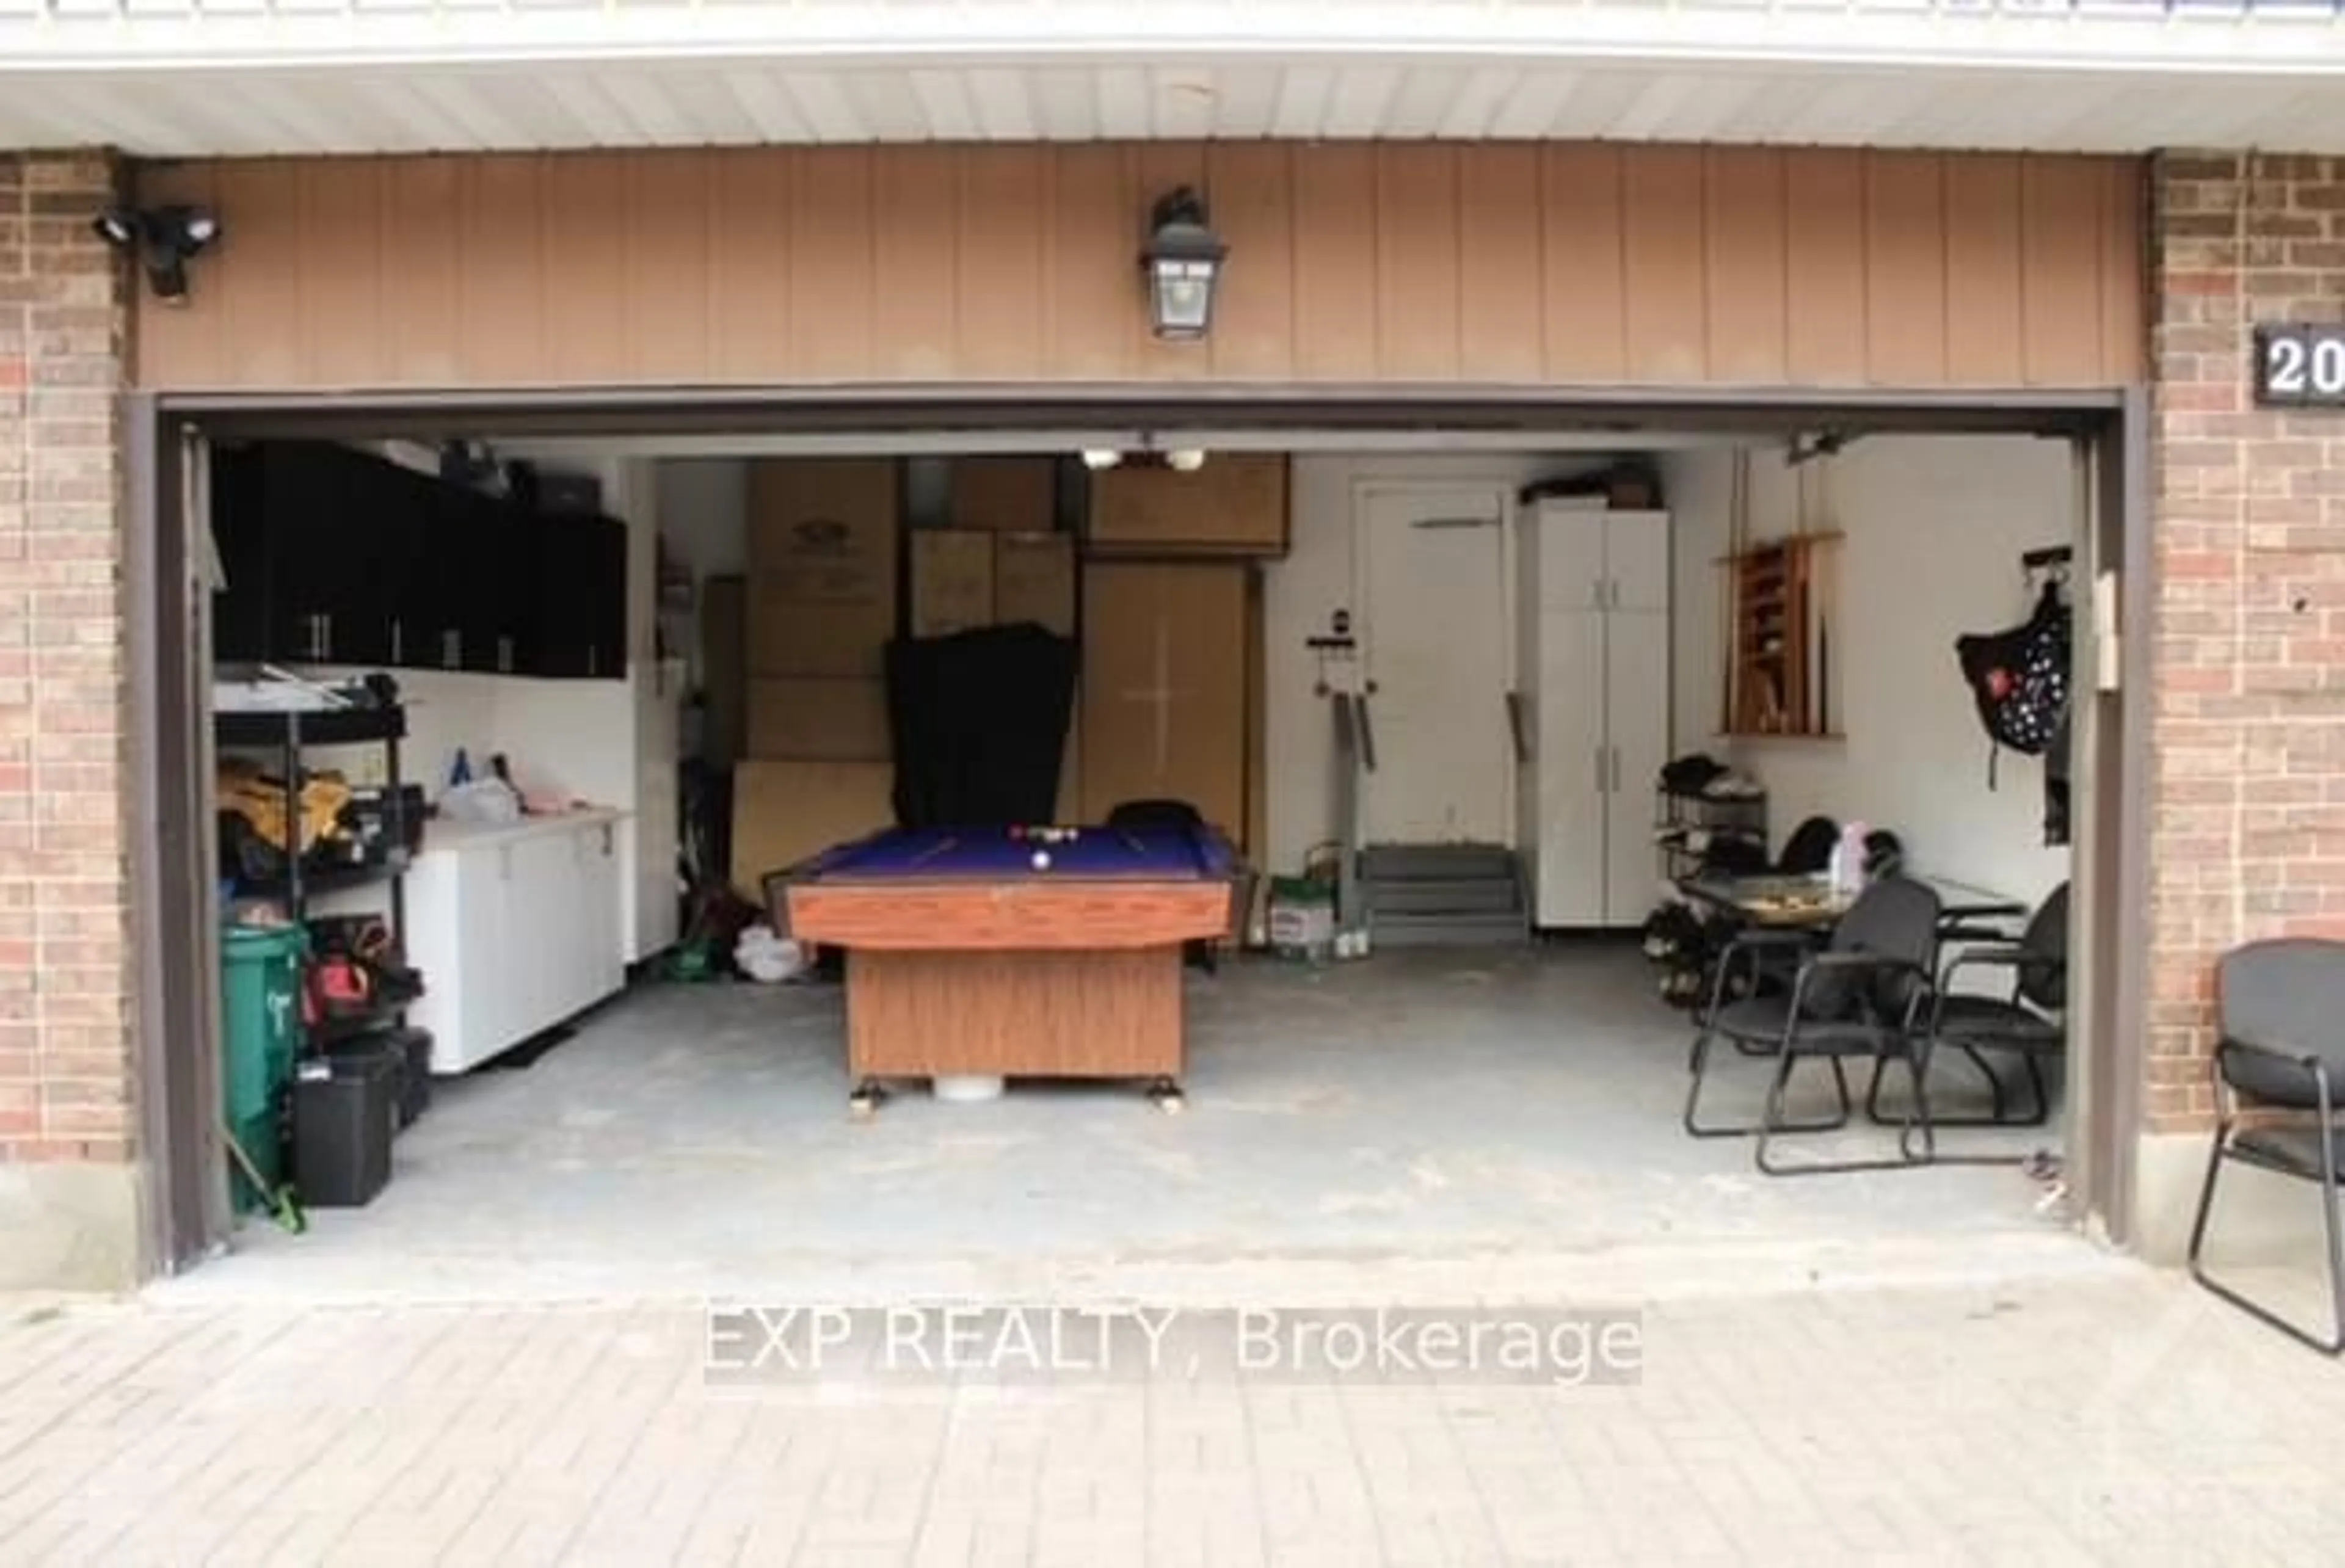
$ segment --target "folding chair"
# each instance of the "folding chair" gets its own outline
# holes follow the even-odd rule
[[[1785,934],[1748,934],[1729,946],[1693,1057],[1682,1122],[1695,1137],[1756,1136],[1754,1164],[1765,1175],[1800,1175],[1903,1168],[1917,1163],[1907,1144],[1916,1119],[1926,1129],[1929,1110],[1921,1067],[1919,1022],[1934,988],[1931,972],[1940,904],[1936,892],[1920,882],[1892,876],[1868,886],[1840,921],[1826,946],[1802,956],[1790,994],[1760,994],[1727,1002],[1725,981],[1740,947],[1751,955],[1786,948]],[[1871,1058],[1874,1078],[1868,1100],[1877,1092],[1879,1076],[1892,1059],[1904,1064],[1914,1087],[1913,1108],[1901,1126],[1897,1158],[1783,1166],[1771,1158],[1777,1137],[1836,1131],[1849,1122],[1852,1102],[1844,1064],[1850,1058]],[[1758,1120],[1735,1124],[1703,1123],[1700,1112],[1713,1043],[1721,1037],[1751,1054],[1773,1057],[1775,1065]],[[1785,1097],[1796,1067],[1804,1060],[1822,1060],[1831,1070],[1838,1100],[1837,1113],[1828,1118],[1793,1121],[1784,1116]]]
[[[1983,1077],[1989,1091],[1989,1108],[1985,1116],[1933,1116],[1924,1136],[1949,1128],[2041,1126],[2049,1117],[2049,1094],[2041,1062],[2065,1053],[2069,888],[2064,882],[2037,907],[2016,939],[1997,926],[1957,926],[1941,929],[1941,945],[1959,944],[1955,956],[1940,969],[1921,1053],[1925,1076],[1944,1048],[1958,1052]],[[1955,985],[1965,970],[2002,971],[2009,977],[2006,995],[1960,993]],[[2023,1070],[2028,1096],[2017,1108],[1989,1056],[2015,1057]],[[2027,1155],[1961,1157],[1962,1163],[2020,1164]],[[1880,1120],[1877,1077],[1867,1104],[1868,1114]]]
[[[2345,1242],[2340,1242],[2340,1170],[2345,1164],[2345,1129],[2337,1125],[2338,1092],[2345,1077],[2345,943],[2307,937],[2251,943],[2225,955],[2218,966],[2219,1040],[2213,1061],[2218,1119],[2188,1251],[2191,1276],[2212,1293],[2309,1347],[2334,1357],[2345,1351]],[[2322,1203],[2330,1322],[2325,1339],[2211,1277],[2201,1260],[2219,1175],[2226,1162],[2235,1162],[2316,1185]],[[2238,1126],[2242,1111],[2270,1114],[2247,1128]]]

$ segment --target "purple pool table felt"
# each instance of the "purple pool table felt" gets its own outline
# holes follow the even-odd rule
[[[1231,876],[1236,870],[1234,852],[1219,835],[1158,828],[1127,830],[1085,826],[1072,839],[1051,843],[1034,838],[1012,838],[1006,827],[891,830],[824,852],[804,869],[800,879],[842,881],[1061,879],[1073,880],[1208,880]],[[1048,869],[1036,869],[1031,859],[1038,851],[1050,855]]]

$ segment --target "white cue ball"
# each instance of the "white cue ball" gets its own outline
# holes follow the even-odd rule
[[[1036,871],[1047,870],[1051,865],[1051,857],[1046,851],[1037,850],[1030,857],[1031,865]]]

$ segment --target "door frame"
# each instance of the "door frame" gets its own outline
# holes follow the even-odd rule
[[[1516,527],[1518,504],[1516,481],[1495,474],[1464,474],[1453,479],[1424,479],[1368,473],[1353,477],[1348,508],[1351,594],[1360,679],[1364,686],[1374,683],[1374,626],[1369,606],[1366,552],[1360,547],[1368,511],[1379,501],[1472,495],[1478,501],[1497,498],[1499,541],[1499,632],[1504,666],[1510,685],[1497,694],[1499,701],[1520,683],[1518,640],[1519,568]],[[1510,764],[1502,769],[1501,843],[1519,850],[1519,767]],[[1363,842],[1370,836],[1365,828],[1373,815],[1373,789],[1362,792]]]
[[[1343,383],[1254,386],[1188,384],[509,389],[284,393],[137,390],[123,397],[127,812],[134,954],[132,1057],[150,1272],[176,1271],[217,1247],[228,1232],[227,1177],[218,1138],[218,1015],[207,918],[216,852],[207,821],[208,757],[207,662],[193,658],[208,622],[189,504],[180,491],[179,442],[231,434],[381,440],[492,426],[516,439],[723,434],[966,436],[977,446],[1003,432],[1072,430],[1345,432],[1369,441],[1500,431],[1532,450],[1556,430],[1604,431],[1634,449],[1643,434],[2032,433],[2088,442],[2097,472],[2096,541],[2122,540],[2120,688],[2093,741],[2084,743],[2076,837],[2104,846],[2078,931],[2094,956],[2086,1023],[2075,1043],[2071,1098],[2090,1097],[2088,1115],[2072,1120],[2071,1195],[2086,1230],[2121,1247],[2131,1241],[2147,991],[2151,620],[2156,584],[2150,538],[2147,387],[1859,389]]]

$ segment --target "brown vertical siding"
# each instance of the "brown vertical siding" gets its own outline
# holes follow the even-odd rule
[[[1870,301],[1866,292],[1866,195],[1863,154],[1838,150],[1821,150],[1793,160],[1787,172],[1787,248],[1786,327],[1788,345],[1788,380],[1794,384],[1841,385],[1873,380],[1869,354]]]
[[[196,163],[147,170],[144,194],[215,203],[230,236],[179,309],[140,301],[137,379],[149,388],[263,389],[990,381],[1427,382],[1863,387],[2104,387],[2140,379],[2145,363],[2140,164],[2126,159],[1703,147],[1417,144],[916,147]],[[1205,347],[1161,345],[1147,334],[1136,255],[1150,202],[1183,182],[1203,187],[1233,254],[1215,337]]]
[[[1947,238],[1946,312],[1948,372],[1955,381],[2018,383],[2024,379],[2021,160],[2015,157],[1982,157],[1954,161],[1946,168],[1944,193]]]
[[[1543,258],[1540,296],[1546,379],[1566,382],[1620,382],[1629,379],[1626,329],[1629,284],[1624,243],[1624,202],[1628,154],[1617,147],[1564,147],[1545,149],[1539,198],[1542,218]]]
[[[1749,384],[1781,383],[1788,373],[1788,216],[1784,155],[1773,149],[1718,148],[1709,152],[1705,175],[1703,276],[1708,366],[1721,380]]]

